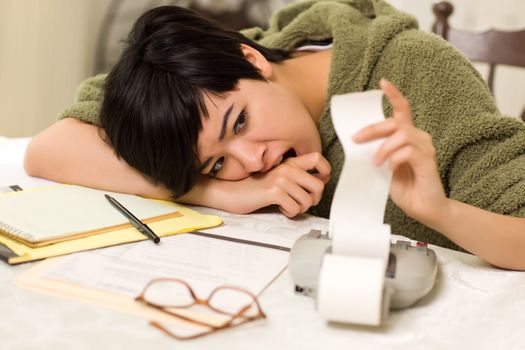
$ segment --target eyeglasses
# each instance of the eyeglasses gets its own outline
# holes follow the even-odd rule
[[[258,320],[266,317],[255,295],[244,289],[232,286],[221,286],[214,289],[209,295],[207,299],[199,299],[190,285],[182,280],[169,278],[159,278],[151,281],[147,284],[142,292],[135,300],[165,313],[206,329],[189,335],[179,334],[169,330],[155,321],[149,321],[151,325],[177,340],[186,340],[198,338],[218,331],[238,326],[248,322]],[[186,315],[182,311],[196,305],[201,305],[223,316],[227,316],[226,320],[217,325],[206,321],[199,320],[191,316]]]

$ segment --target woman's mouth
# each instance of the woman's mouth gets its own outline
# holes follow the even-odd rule
[[[292,148],[291,148],[282,155],[276,162],[273,167],[275,167],[277,166],[287,159],[291,157],[296,157],[296,153],[294,149]]]

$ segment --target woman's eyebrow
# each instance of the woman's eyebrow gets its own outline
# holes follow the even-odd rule
[[[233,103],[227,110],[224,115],[223,119],[219,136],[219,141],[220,141],[224,138],[226,131],[227,124],[233,108]]]
[[[228,121],[234,106],[232,103],[229,108],[226,111],[223,117],[223,119],[219,136],[219,141],[222,141],[225,135],[227,126],[228,125]],[[208,157],[198,168],[198,172],[202,172],[203,170],[207,168],[212,159],[212,157]]]

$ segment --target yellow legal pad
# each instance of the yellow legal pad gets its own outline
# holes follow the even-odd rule
[[[90,232],[65,239],[52,240],[40,245],[29,244],[20,238],[5,234],[0,234],[0,252],[4,260],[10,264],[17,264],[71,253],[149,239],[129,224],[120,224],[101,231]],[[150,228],[160,237],[206,228],[217,226],[222,223],[222,219],[216,216],[202,214],[173,202],[147,199],[151,202],[151,208],[160,205],[167,208],[173,214],[157,216],[154,220],[145,220]],[[116,215],[121,215],[112,207],[108,208]],[[28,221],[31,221],[31,214],[26,212]],[[83,214],[89,217],[89,211]]]

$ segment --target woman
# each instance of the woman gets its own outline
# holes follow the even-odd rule
[[[390,117],[351,136],[358,143],[386,137],[373,161],[378,165],[387,161],[394,172],[385,218],[395,233],[457,249],[461,247],[495,265],[513,269],[525,269],[525,169],[525,126],[519,121],[501,117],[483,81],[469,63],[441,39],[417,30],[416,21],[379,0],[303,2],[288,7],[273,16],[268,31],[253,28],[240,34],[226,31],[180,7],[163,7],[146,12],[134,26],[121,59],[107,78],[102,75],[88,80],[80,90],[78,103],[62,114],[63,119],[33,139],[26,154],[26,170],[33,175],[95,187],[208,206],[244,214],[269,205],[276,205],[290,218],[306,211],[327,217],[342,162],[342,149],[332,127],[328,101],[332,95],[381,87],[389,100],[383,106]]]

